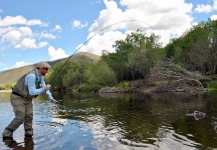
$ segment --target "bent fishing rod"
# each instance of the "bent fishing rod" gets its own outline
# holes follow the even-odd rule
[[[124,21],[117,22],[107,26],[96,33],[88,39],[80,46],[76,49],[72,55],[68,57],[68,58],[62,66],[63,67],[59,67],[61,68],[57,71],[57,73],[52,80],[50,84],[52,84],[55,79],[59,74],[63,68],[70,59],[73,55],[74,56],[77,51],[81,48],[88,42],[98,34],[107,29],[107,28],[111,28],[109,27],[125,22],[133,21],[140,22],[146,24],[148,24],[144,22],[139,20],[122,20]]]

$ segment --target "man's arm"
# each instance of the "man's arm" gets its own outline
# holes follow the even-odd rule
[[[28,87],[29,93],[31,96],[37,95],[41,95],[39,94],[43,93],[43,88],[42,87],[38,89],[36,89],[35,83],[36,79],[35,75],[31,73],[32,74],[28,74],[25,79],[25,85],[29,86]]]
[[[51,92],[48,90],[45,92],[45,94],[50,100],[54,99],[52,96]],[[43,77],[42,76],[41,83],[41,87],[45,87],[46,85],[46,84]]]
[[[47,90],[45,93],[45,94],[49,99],[50,101],[54,103],[58,104],[60,103],[53,98],[51,93],[50,90]],[[46,84],[43,77],[42,76],[41,84],[43,87],[47,85]]]

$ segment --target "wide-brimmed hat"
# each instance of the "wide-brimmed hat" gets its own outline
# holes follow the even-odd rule
[[[48,69],[52,67],[47,63],[48,62],[43,61],[39,62],[36,66],[36,68],[48,68]]]

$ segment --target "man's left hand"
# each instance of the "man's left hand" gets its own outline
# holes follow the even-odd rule
[[[59,105],[59,102],[56,100],[52,99],[51,101],[56,104]]]

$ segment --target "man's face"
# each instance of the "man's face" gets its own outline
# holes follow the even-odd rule
[[[40,71],[41,75],[45,76],[48,71],[48,68],[39,68],[39,73]]]

